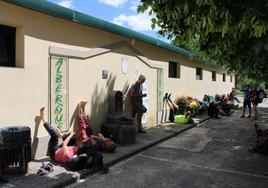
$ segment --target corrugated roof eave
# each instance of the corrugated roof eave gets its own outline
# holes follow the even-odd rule
[[[6,2],[19,6],[43,13],[60,18],[92,27],[109,32],[120,35],[143,42],[148,43],[153,45],[176,53],[187,57],[192,58],[191,52],[173,45],[167,43],[162,41],[132,30],[117,25],[97,18],[80,12],[63,7],[53,3],[51,3],[45,0],[38,1],[34,0],[3,0]]]

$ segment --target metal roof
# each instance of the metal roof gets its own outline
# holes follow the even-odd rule
[[[92,27],[109,32],[113,33],[133,39],[147,43],[176,53],[190,58],[192,57],[192,53],[186,50],[173,45],[167,43],[160,40],[126,28],[97,18],[77,11],[69,9],[53,3],[49,2],[45,0],[3,0],[8,3],[9,3],[43,13],[60,18],[77,23]]]

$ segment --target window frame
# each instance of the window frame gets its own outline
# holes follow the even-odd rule
[[[212,80],[214,83],[217,79],[217,72],[216,71],[212,71]]]
[[[181,73],[180,75],[181,69],[181,65],[178,63],[174,61],[169,61],[168,64],[169,62],[168,71],[168,77],[171,78],[181,78]]]
[[[222,81],[225,82],[226,82],[226,74],[224,72],[222,75]]]
[[[18,28],[5,25],[0,24],[0,34],[3,38],[3,42],[5,42],[3,46],[5,45],[5,47],[8,46],[6,50],[7,52],[7,62],[1,62],[0,60],[0,67],[12,67],[12,68],[16,67],[16,40],[17,36],[16,35],[17,29]],[[7,40],[9,42],[6,42]],[[2,50],[1,48],[0,50]],[[13,49],[10,49],[11,48]]]
[[[200,67],[196,67],[196,80],[203,80],[203,69]]]

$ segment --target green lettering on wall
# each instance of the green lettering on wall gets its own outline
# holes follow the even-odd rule
[[[56,95],[55,101],[57,105],[59,102],[59,104],[63,104],[62,97],[62,95]]]
[[[61,58],[60,57],[56,63],[55,67],[56,71],[55,82],[55,110],[54,108],[55,116],[54,123],[61,129],[62,129],[63,123],[63,89],[62,91],[63,83],[63,78],[62,71],[61,71],[63,63],[63,59]]]
[[[62,84],[60,83],[55,85],[57,86],[56,87],[55,92],[57,95],[61,95],[62,89]]]
[[[55,117],[55,122],[57,125],[61,124],[62,126],[63,122],[62,124],[63,120],[63,114],[58,115],[58,113]]]
[[[62,83],[63,79],[62,81],[63,76],[59,74],[56,74],[56,83]]]

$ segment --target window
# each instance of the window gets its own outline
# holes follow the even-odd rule
[[[15,67],[15,56],[16,32],[16,28],[11,27],[2,25],[0,25],[0,66],[13,67]]]
[[[226,80],[226,76],[227,75],[223,74],[223,82],[227,81]]]
[[[233,78],[231,74],[230,77],[230,82],[233,82]]]
[[[203,72],[202,68],[198,67],[197,69],[196,67],[196,80],[202,80],[203,78]]]
[[[216,81],[216,71],[212,71],[212,81]]]
[[[172,78],[180,78],[180,64],[179,64],[176,62],[171,62],[170,60],[169,65],[169,77]]]

